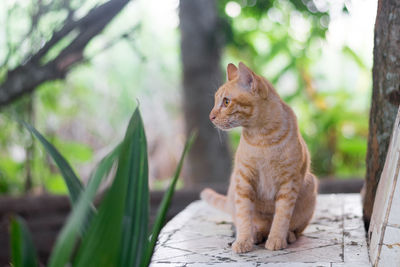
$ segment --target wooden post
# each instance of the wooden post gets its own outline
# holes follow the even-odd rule
[[[370,240],[370,260],[374,267],[381,266],[400,266],[400,178],[399,180],[400,172],[400,109],[399,109],[395,123],[384,167],[377,190],[373,210],[368,236]]]

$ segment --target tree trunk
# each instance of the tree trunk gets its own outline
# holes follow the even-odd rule
[[[363,215],[366,229],[368,229],[373,207],[377,186],[383,169],[390,140],[390,137],[400,101],[400,16],[400,4],[398,0],[379,0],[378,5],[375,27],[374,48],[373,79],[372,103],[371,105],[369,127],[368,147],[366,163],[367,167],[366,180],[364,188]]]
[[[197,128],[198,136],[188,156],[188,173],[185,179],[185,186],[190,188],[204,184],[228,184],[231,167],[231,158],[226,134],[215,129],[209,120],[209,113],[212,109],[214,100],[213,96],[221,82],[221,69],[220,63],[222,42],[221,35],[218,31],[219,27],[219,21],[215,0],[180,0],[180,7],[181,53],[183,69],[183,103],[187,134]]]

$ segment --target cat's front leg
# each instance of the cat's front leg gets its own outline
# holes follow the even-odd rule
[[[296,202],[299,190],[297,186],[292,182],[286,184],[286,186],[281,187],[278,192],[275,199],[275,213],[272,224],[270,233],[266,242],[265,247],[269,250],[278,250],[283,249],[287,247],[287,241],[288,233],[290,222],[292,215]]]
[[[234,195],[235,207],[236,240],[232,245],[232,248],[235,253],[243,253],[251,251],[254,243],[252,219],[254,210],[255,193],[250,180],[251,178],[245,174],[243,172],[239,171],[236,176]]]

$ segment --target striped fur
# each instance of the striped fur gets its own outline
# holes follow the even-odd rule
[[[265,246],[268,250],[277,250],[285,248],[288,242],[294,242],[303,231],[310,221],[314,211],[317,191],[317,181],[315,177],[310,171],[310,158],[308,149],[299,131],[295,114],[290,107],[283,102],[271,84],[264,78],[257,75],[241,62],[238,68],[229,63],[227,70],[228,81],[218,89],[215,95],[215,104],[210,114],[210,119],[220,129],[226,130],[239,126],[243,127],[241,139],[236,153],[234,167],[227,196],[221,195],[210,189],[202,190],[201,198],[217,208],[232,215],[237,230],[236,239],[232,246],[233,252],[242,253],[250,251],[254,244],[267,240]]]

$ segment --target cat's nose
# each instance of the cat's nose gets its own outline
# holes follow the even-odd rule
[[[213,113],[212,111],[209,116],[209,117],[211,121],[215,120],[216,117]]]

